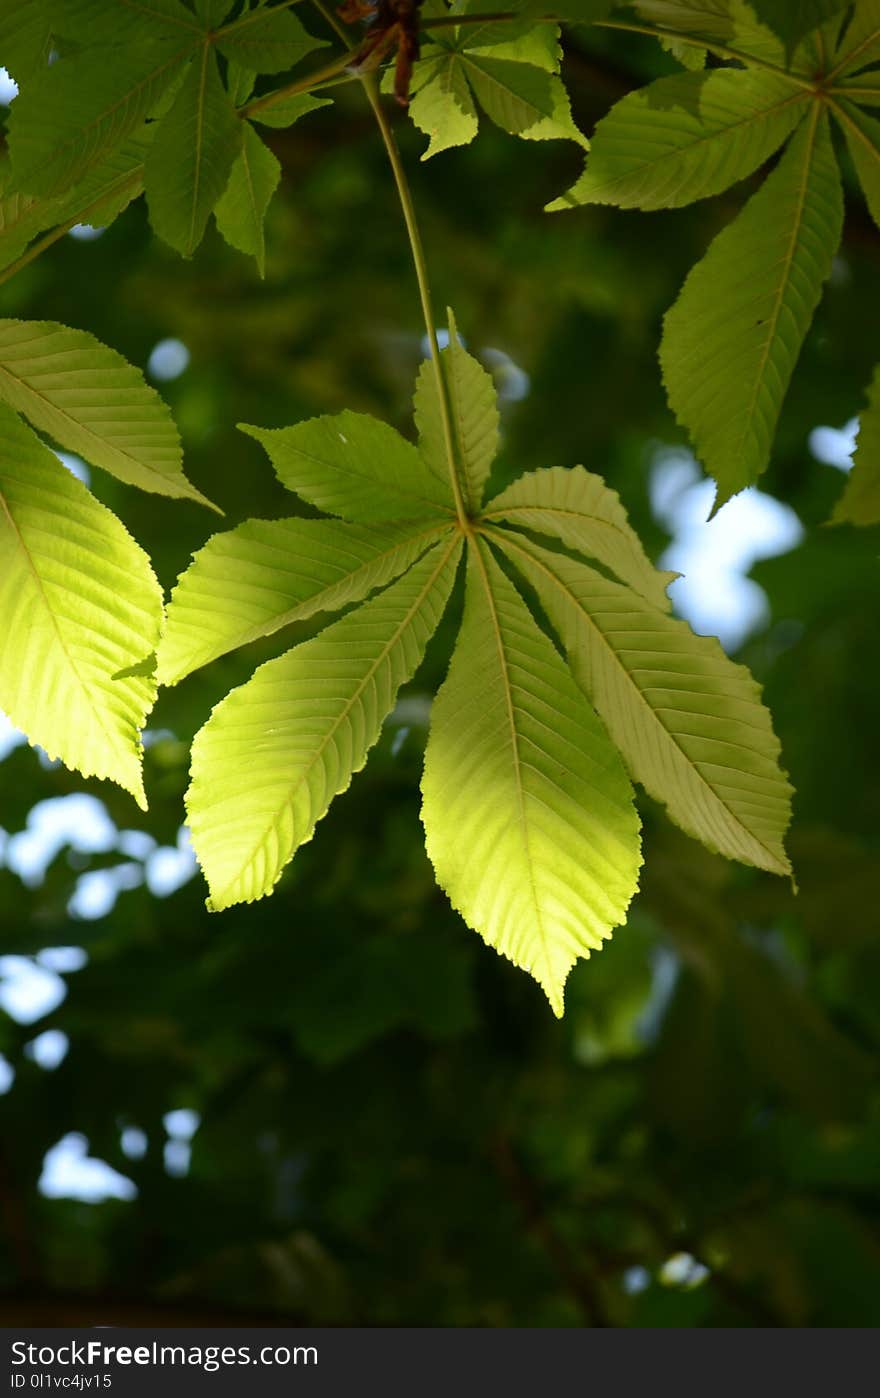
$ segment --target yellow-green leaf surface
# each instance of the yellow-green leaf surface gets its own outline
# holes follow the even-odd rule
[[[496,391],[491,376],[475,358],[466,352],[459,338],[454,317],[449,311],[449,343],[441,352],[441,362],[449,395],[457,471],[466,508],[474,514],[479,509],[499,441],[499,420]],[[444,432],[436,373],[430,360],[425,360],[420,367],[414,396],[414,415],[419,438],[419,449],[427,465],[437,478],[446,481],[448,472],[448,452]]]
[[[677,207],[722,191],[754,171],[781,145],[804,115],[810,95],[783,76],[761,70],[718,69],[710,72],[681,73],[662,78],[624,97],[596,126],[585,172],[569,192],[548,206],[551,211],[586,203],[610,203],[621,207],[649,209]]]
[[[648,608],[628,589],[608,580],[583,563],[546,550],[530,542],[497,532],[493,535],[533,587],[565,647],[574,676],[591,699],[632,774],[683,829],[718,853],[783,875],[791,870],[782,842],[790,820],[791,787],[779,766],[780,747],[758,687],[747,670],[728,659],[714,637],[697,636],[686,623]]]
[[[242,143],[242,124],[220,79],[213,47],[205,42],[188,69],[172,105],[159,122],[145,165],[144,182],[151,224],[161,238],[185,256],[190,256],[200,243],[210,214],[223,194]]]
[[[0,707],[31,741],[82,774],[114,780],[145,806],[141,767],[140,731],[154,699],[155,682],[143,676],[113,678],[149,655],[157,644],[162,607],[161,593],[148,559],[117,518],[76,480],[6,405],[0,407]]]
[[[375,523],[425,517],[452,517],[455,508],[449,481],[430,470],[417,449],[390,426],[368,415],[345,411],[337,415],[313,418],[287,428],[265,429],[241,424],[240,428],[263,445],[282,484],[317,508],[356,522]]]
[[[434,703],[422,787],[427,848],[438,880],[461,915],[492,946],[535,977],[545,991],[557,1016],[562,1014],[565,977],[578,958],[589,956],[623,919],[636,888],[640,857],[639,826],[630,785],[619,755],[559,655],[481,540],[470,551],[464,621],[447,677]]]
[[[506,522],[524,529],[555,537],[566,547],[595,558],[656,607],[668,611],[670,604],[665,590],[677,574],[657,570],[649,560],[637,535],[630,525],[618,495],[599,477],[578,466],[546,468],[523,475],[489,503],[481,517],[488,522]]]
[[[184,477],[179,436],[167,406],[137,369],[89,334],[51,322],[1,320],[0,325],[0,397],[61,445],[129,484],[160,494],[212,504]]]
[[[309,839],[334,797],[349,786],[353,774],[361,769],[402,684],[412,677],[446,606],[462,545],[456,535],[436,545],[405,574],[383,592],[312,639],[260,667],[251,680],[222,700],[196,738],[192,750],[192,782],[186,799],[193,844],[211,891],[209,906],[216,910],[261,898],[271,891],[295,850]]]
[[[281,165],[250,124],[245,121],[242,148],[233,165],[226,189],[216,207],[215,214],[218,229],[231,246],[255,258],[260,276],[265,276],[265,245],[264,222],[268,206],[281,178]]]
[[[877,366],[867,395],[868,405],[861,415],[853,466],[843,494],[834,511],[833,522],[866,525],[880,523],[880,366]]]
[[[479,123],[476,107],[459,57],[454,54],[431,59],[416,65],[409,114],[415,125],[430,138],[428,146],[420,158],[426,160],[446,149],[469,144],[477,135]]]
[[[815,104],[808,118],[795,133],[780,163],[730,226],[716,237],[702,261],[691,271],[676,302],[666,316],[660,358],[671,407],[692,438],[697,455],[718,484],[716,506],[754,481],[765,468],[783,399],[840,239],[843,215],[841,182],[826,118]]]
[[[870,212],[875,222],[880,228],[880,122],[859,109],[855,104],[844,100],[835,103],[832,109],[844,131],[862,189]]]
[[[293,518],[276,521],[249,520],[229,532],[217,534],[198,552],[172,592],[157,658],[157,679],[169,686],[218,656],[298,620],[350,605],[401,574],[434,542],[445,525],[363,525],[334,520],[309,520]]]

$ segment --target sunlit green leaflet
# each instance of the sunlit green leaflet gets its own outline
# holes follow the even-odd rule
[[[141,771],[140,731],[154,699],[155,681],[145,676],[119,673],[137,666],[157,644],[162,595],[147,558],[116,517],[65,469],[7,405],[0,405],[0,668],[0,707],[33,741],[81,773],[115,780],[146,807]]]
[[[615,493],[583,468],[538,470],[483,503],[497,444],[497,411],[491,378],[459,344],[453,321],[442,360],[454,431],[455,468],[467,515],[456,514],[443,444],[441,402],[432,366],[422,366],[416,393],[417,448],[376,420],[348,413],[273,431],[246,429],[264,444],[283,483],[339,519],[252,522],[210,540],[181,577],[170,603],[158,657],[159,680],[172,683],[224,651],[315,613],[357,604],[343,618],[263,667],[218,705],[195,740],[187,807],[194,845],[217,909],[271,893],[286,864],[364,762],[402,685],[412,677],[449,598],[462,549],[467,553],[464,622],[434,708],[425,760],[422,813],[429,857],[454,907],[489,944],[535,976],[560,1014],[566,975],[577,958],[590,955],[626,916],[641,863],[639,829],[627,767],[689,832],[727,854],[782,874],[789,868],[781,843],[788,820],[790,789],[778,768],[778,745],[753,682],[716,647],[667,615],[666,575],[652,569]],[[499,563],[497,546],[516,564],[580,569],[596,586],[576,602],[606,649],[596,653],[527,572],[567,649],[566,662]],[[584,553],[619,580],[615,583],[572,560]],[[530,543],[536,532],[570,551],[550,554]]]

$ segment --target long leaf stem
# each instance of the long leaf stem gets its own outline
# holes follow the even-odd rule
[[[442,362],[433,309],[427,265],[411,192],[392,127],[381,101],[378,82],[373,72],[364,72],[359,75],[382,137],[397,191],[409,243],[418,289],[426,335],[437,390],[449,475],[459,524],[466,534],[472,531],[464,499],[458,468],[459,453],[450,390]],[[340,37],[349,51],[354,48],[350,36],[321,0],[313,0],[313,4]]]
[[[394,135],[381,102],[375,77],[371,73],[363,76],[364,87],[377,121],[395,181],[408,237],[418,287],[426,333],[437,389],[451,484],[459,522],[467,532],[470,528],[457,467],[458,455],[451,398],[436,331],[426,261],[411,194]]]
[[[346,53],[297,80],[252,100],[237,109],[238,116],[251,117],[293,96],[307,93],[319,85],[344,73],[351,61],[350,53]]]

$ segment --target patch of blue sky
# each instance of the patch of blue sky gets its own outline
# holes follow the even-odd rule
[[[715,482],[704,477],[693,455],[684,449],[662,449],[656,453],[651,469],[649,490],[654,515],[672,535],[672,541],[658,561],[658,566],[681,574],[668,591],[678,614],[688,620],[696,633],[717,635],[726,650],[735,651],[753,633],[770,620],[767,593],[747,574],[757,560],[778,556],[795,548],[803,541],[804,529],[794,510],[753,486],[737,494],[710,521],[709,516],[715,496]]]
[[[46,1153],[38,1185],[39,1192],[48,1199],[72,1199],[88,1203],[98,1203],[110,1199],[129,1201],[137,1197],[137,1189],[133,1181],[120,1173],[103,1160],[88,1156],[89,1141],[81,1132],[70,1132]]]

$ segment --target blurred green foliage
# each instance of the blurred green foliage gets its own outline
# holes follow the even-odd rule
[[[772,616],[741,654],[764,685],[797,794],[791,848],[799,894],[777,879],[718,861],[646,808],[646,875],[626,929],[571,977],[565,1020],[555,1023],[539,989],[467,931],[436,887],[422,845],[417,790],[428,698],[441,680],[456,608],[370,762],[265,903],[209,917],[199,878],[161,899],[142,886],[121,893],[109,915],[88,921],[67,911],[78,876],[126,859],[61,850],[35,888],[0,867],[0,950],[25,957],[51,946],[84,946],[89,963],[68,977],[65,1001],[33,1026],[0,1013],[0,1048],[16,1075],[0,1106],[0,1315],[6,1323],[242,1321],[438,1325],[875,1325],[880,1319],[880,933],[876,889],[879,818],[877,530],[824,527],[843,478],[808,455],[809,430],[854,416],[877,349],[867,307],[880,295],[880,246],[856,194],[840,257],[789,394],[766,488],[798,512],[807,533],[797,550],[755,568]],[[354,83],[330,106],[270,140],[284,173],[268,222],[266,281],[213,232],[190,263],[154,240],[137,205],[94,242],[66,238],[1,288],[0,312],[79,325],[143,366],[157,340],[179,337],[192,355],[186,372],[163,387],[184,436],[189,478],[237,521],[291,509],[256,444],[234,430],[240,420],[273,426],[344,407],[375,412],[407,431],[406,406],[422,350],[418,305],[391,185],[368,108]],[[664,403],[655,356],[661,316],[707,241],[741,204],[742,190],[683,211],[644,216],[598,207],[551,219],[539,210],[581,167],[575,146],[530,147],[487,127],[473,146],[419,166],[420,137],[399,120],[440,306],[451,300],[472,352],[501,349],[530,377],[529,395],[505,406],[499,486],[526,468],[582,462],[616,487],[647,546],[658,555],[667,539],[650,512],[647,477],[656,446],[680,440]],[[262,641],[161,694],[146,766],[149,815],[111,786],[92,784],[118,826],[176,845],[189,740],[215,700],[281,644]],[[572,40],[566,70],[577,121],[588,132],[615,97],[674,64],[646,38],[592,33]],[[150,553],[166,589],[213,528],[199,507],[137,494],[96,473],[92,484]],[[45,1198],[37,1189],[45,1152],[70,1131],[137,1186],[134,1202]],[[36,803],[88,785],[19,747],[0,766],[0,824],[14,835]],[[201,1114],[187,1175],[165,1169],[163,1114],[183,1106]],[[68,1055],[52,1072],[31,1061],[24,1046],[47,1027],[69,1036]],[[130,1160],[120,1146],[126,1125],[147,1133],[147,1154]]]

